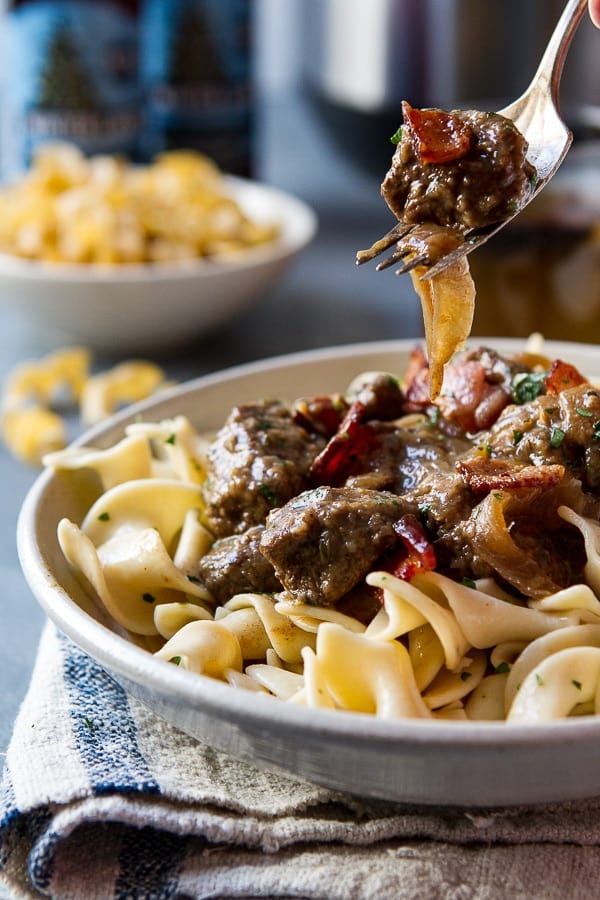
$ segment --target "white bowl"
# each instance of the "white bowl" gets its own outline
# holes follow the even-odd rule
[[[41,475],[26,498],[18,523],[18,546],[22,567],[33,593],[58,627],[110,672],[126,689],[180,729],[209,744],[259,766],[288,772],[327,786],[365,796],[429,804],[500,805],[580,798],[600,794],[600,768],[597,763],[600,741],[600,717],[578,718],[543,724],[472,723],[414,720],[384,721],[368,715],[307,708],[249,692],[165,664],[100,623],[93,602],[70,573],[56,540],[56,524],[63,515],[80,522],[85,511],[84,497],[63,474],[47,472]],[[202,430],[218,427],[233,404],[272,394],[274,384],[279,396],[291,399],[298,395],[343,390],[355,375],[366,370],[403,371],[413,342],[401,341],[359,345],[305,353],[243,366],[207,376],[175,388],[160,398],[138,404],[85,434],[79,442],[106,446],[121,438],[124,425],[142,412],[146,421],[184,413]],[[600,352],[597,347],[548,343],[548,354],[567,359],[589,373],[600,373]],[[523,342],[493,339],[498,350],[515,350]]]
[[[166,349],[211,330],[227,321],[254,301],[276,281],[316,233],[317,221],[314,212],[300,200],[273,187],[239,178],[227,177],[228,190],[248,215],[261,223],[278,223],[282,231],[277,240],[254,248],[227,262],[201,260],[176,263],[124,264],[112,266],[78,265],[26,260],[0,253],[0,303],[16,308],[38,328],[101,350],[128,352]]]

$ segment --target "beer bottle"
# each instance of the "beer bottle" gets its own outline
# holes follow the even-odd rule
[[[141,70],[145,96],[145,117],[142,147],[144,158],[148,160],[163,150],[192,149],[208,155],[226,172],[248,176],[252,169],[252,0],[145,0],[142,12],[141,44],[142,50]]]

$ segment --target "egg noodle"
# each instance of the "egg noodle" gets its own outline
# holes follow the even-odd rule
[[[44,465],[76,478],[78,469],[94,470],[101,488],[81,524],[62,518],[57,535],[64,555],[110,621],[159,660],[232,685],[310,707],[365,713],[388,719],[505,720],[509,722],[535,722],[600,712],[600,523],[564,503],[556,509],[563,524],[585,545],[585,566],[578,582],[527,598],[496,576],[456,579],[432,568],[418,566],[411,578],[374,565],[366,576],[366,586],[379,600],[372,616],[354,616],[351,606],[303,603],[286,590],[270,592],[243,590],[218,603],[196,573],[198,563],[214,546],[205,496],[213,438],[200,433],[185,416],[152,423],[139,421],[126,426],[123,438],[111,448],[74,447],[45,456]],[[505,497],[512,492],[503,488],[482,494],[469,516],[474,524],[480,514],[484,528],[492,515],[508,516]],[[410,429],[421,415],[397,419],[395,427]],[[512,526],[502,518],[508,540]]]

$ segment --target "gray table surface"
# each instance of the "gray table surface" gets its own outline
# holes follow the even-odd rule
[[[162,365],[170,377],[180,381],[234,364],[305,349],[371,340],[420,336],[421,330],[420,308],[407,278],[397,278],[390,272],[376,274],[373,267],[355,268],[354,253],[382,234],[391,224],[390,215],[380,197],[378,177],[364,173],[353,161],[339,158],[310,104],[297,95],[269,99],[261,113],[257,174],[260,179],[296,194],[314,208],[320,220],[319,235],[285,277],[249,311],[225,328],[166,358],[150,357]],[[0,754],[5,754],[15,716],[28,686],[44,616],[28,588],[19,566],[15,538],[17,517],[24,498],[38,472],[16,461],[0,446],[0,480],[2,501],[0,551]],[[0,297],[0,378],[4,378],[14,365],[27,359],[38,358],[58,346],[10,305],[9,298]],[[119,360],[95,356],[95,366],[102,368]]]

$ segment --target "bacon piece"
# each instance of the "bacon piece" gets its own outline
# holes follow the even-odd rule
[[[505,460],[491,459],[482,456],[459,460],[456,464],[456,469],[461,476],[471,489],[476,492],[484,492],[533,488],[547,489],[555,486],[561,482],[565,473],[565,467],[559,464],[539,465],[519,465]]]
[[[478,359],[459,359],[447,366],[444,385],[444,394],[439,400],[439,406],[444,417],[459,424],[464,430],[471,433],[491,427],[511,398],[508,386],[495,377],[491,378],[488,368]]]
[[[511,384],[512,370],[509,362],[484,349],[456,356],[445,368],[443,393],[438,397],[435,404],[444,418],[467,432],[472,433],[491,427],[507,404],[512,401]],[[418,348],[411,353],[405,376],[405,394],[407,411],[424,411],[431,406],[429,391],[429,371],[427,361],[422,350]]]
[[[428,538],[422,525],[413,514],[405,514],[393,526],[402,543],[401,547],[386,560],[382,567],[386,571],[405,581],[410,581],[416,574],[434,570],[437,564],[434,548]]]
[[[365,416],[365,404],[356,400],[349,408],[336,433],[313,462],[308,474],[310,484],[314,486],[326,485],[335,486],[343,485],[348,476],[360,469],[361,458],[378,444],[377,432],[369,424],[363,421]]]
[[[408,411],[419,411],[425,406],[430,406],[429,375],[429,369],[427,359],[423,348],[419,345],[411,351],[408,363],[403,377],[403,387]]]
[[[294,406],[292,416],[294,423],[310,431],[329,437],[335,434],[348,408],[348,404],[341,394],[298,399]]]
[[[438,109],[414,109],[405,100],[402,104],[404,122],[411,130],[415,152],[422,163],[447,163],[455,161],[467,155],[473,142],[473,129],[464,119],[460,119],[449,112]]]
[[[425,404],[429,404],[429,368],[423,348],[419,345],[412,350],[408,359],[408,364],[405,369],[403,381],[404,389],[404,395],[408,404],[416,404],[419,408]]]
[[[559,359],[555,359],[551,365],[546,380],[546,390],[548,394],[557,395],[563,391],[587,383],[587,380],[574,365],[564,362]]]

